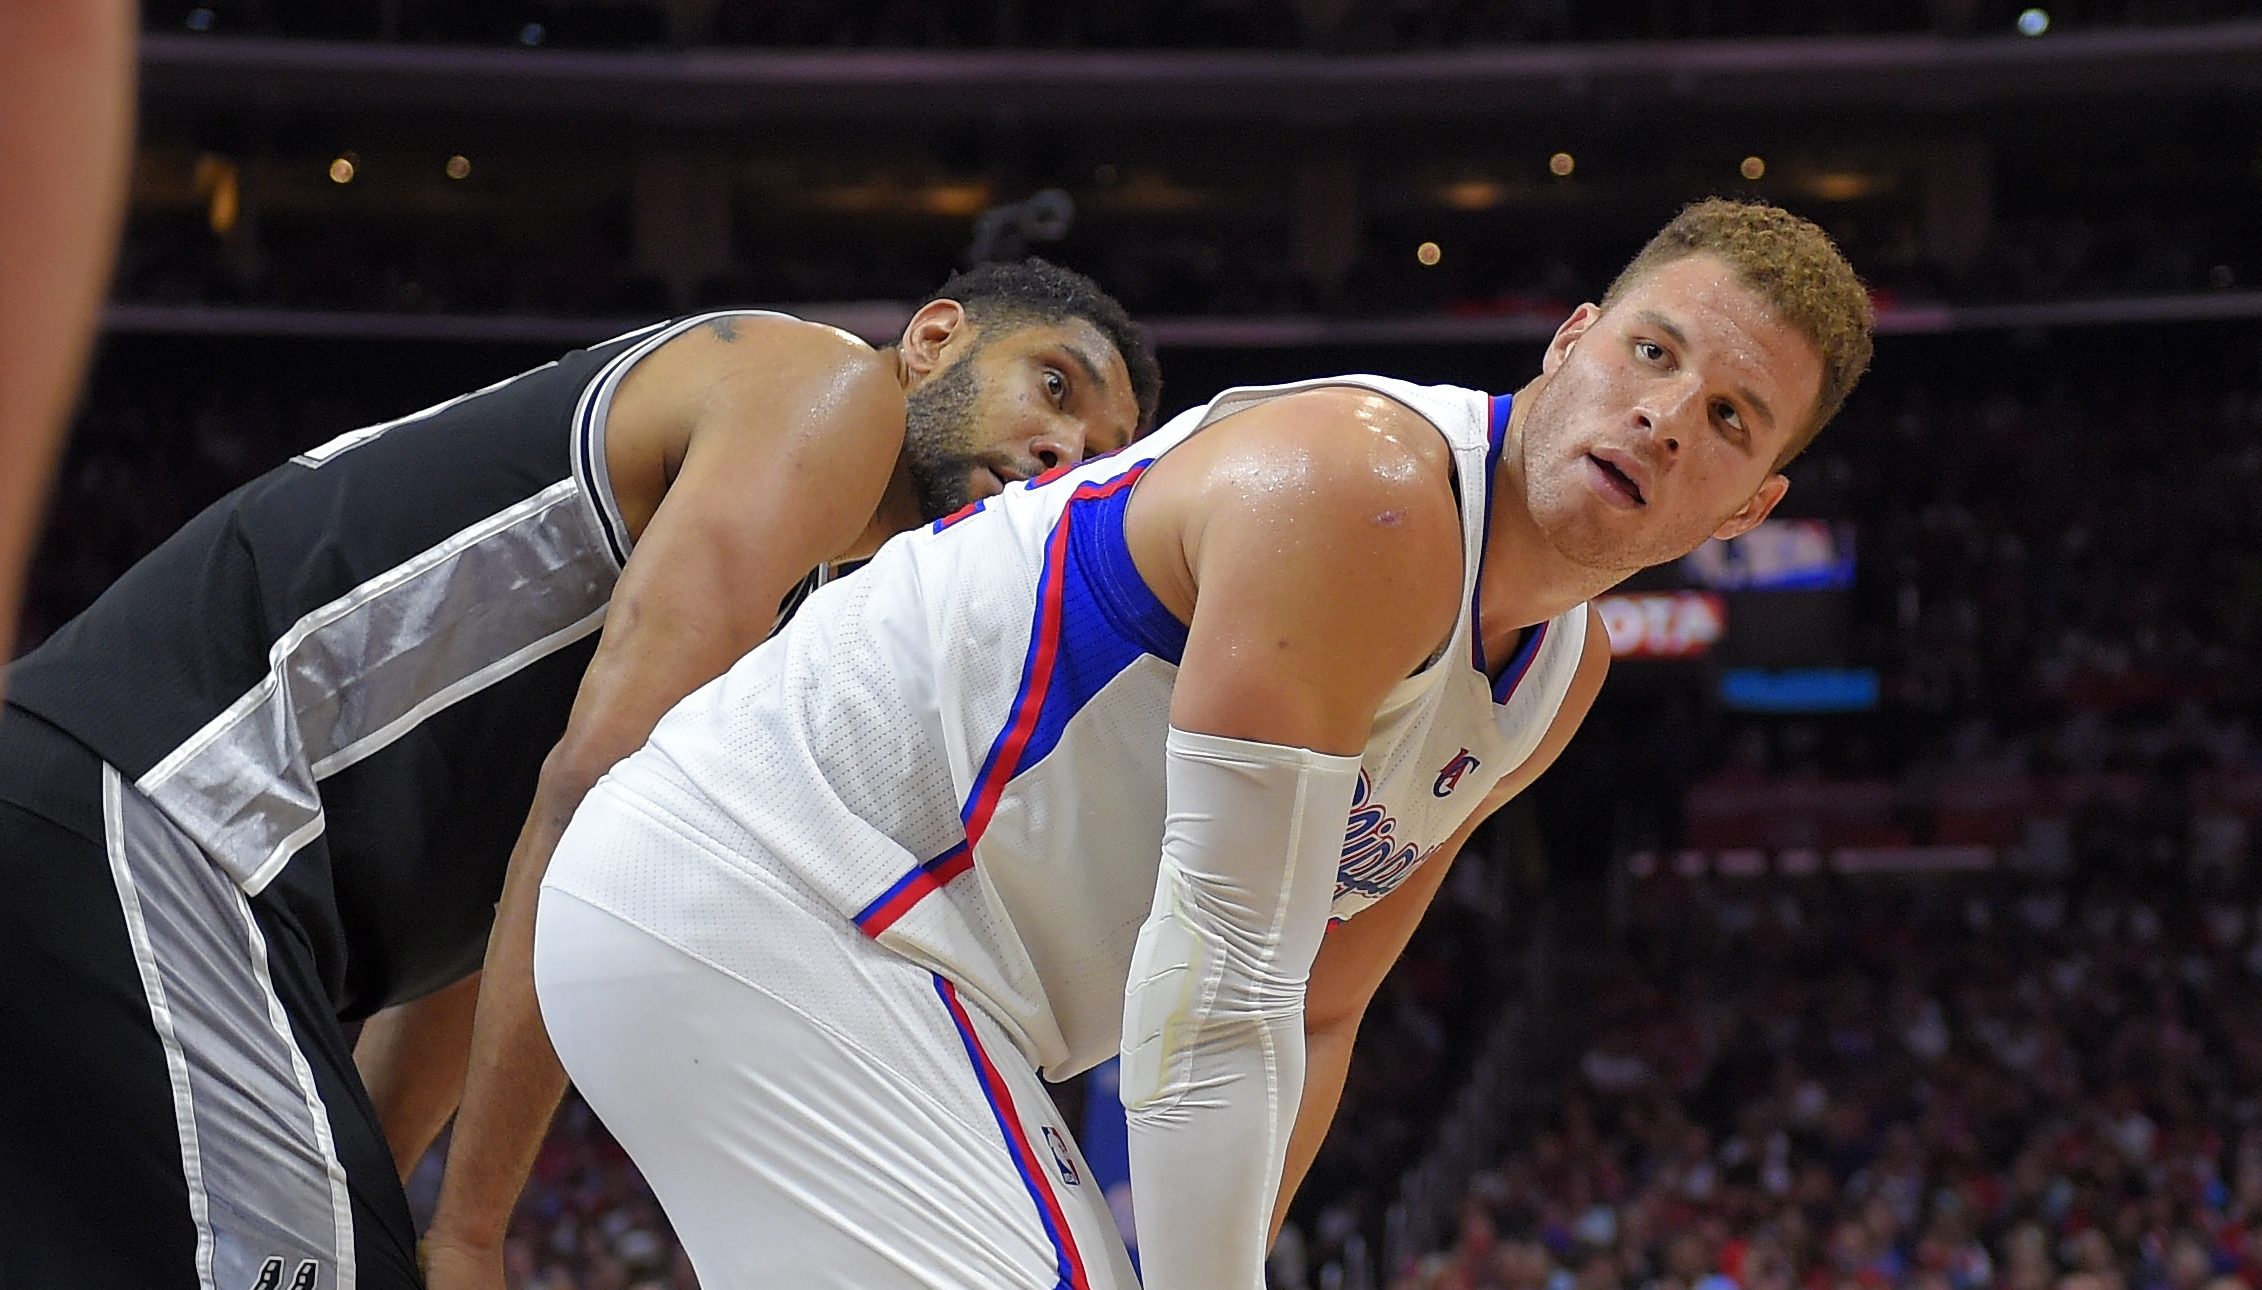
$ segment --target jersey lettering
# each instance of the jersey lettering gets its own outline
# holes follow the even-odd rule
[[[284,1290],[282,1278],[286,1260],[279,1256],[270,1256],[263,1262],[257,1280],[248,1290]],[[287,1290],[319,1290],[319,1262],[308,1258],[299,1262]]]
[[[1373,788],[1369,774],[1362,768],[1355,790],[1339,869],[1336,898],[1351,894],[1377,899],[1394,889],[1428,854],[1412,841],[1401,845],[1396,838],[1397,820],[1382,803],[1372,800]]]

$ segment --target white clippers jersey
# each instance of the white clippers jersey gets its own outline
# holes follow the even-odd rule
[[[1149,463],[1213,422],[1279,395],[1329,385],[1364,386],[1426,416],[1453,446],[1464,516],[1464,608],[1442,655],[1392,691],[1378,716],[1348,819],[1333,916],[1346,919],[1389,892],[1466,820],[1499,778],[1527,758],[1553,720],[1584,650],[1584,605],[1528,631],[1496,686],[1489,682],[1474,614],[1490,487],[1509,411],[1509,398],[1359,375],[1227,392],[1123,451],[1023,485],[889,543],[862,572],[816,592],[784,631],[674,709],[606,782],[685,838],[697,864],[735,870],[742,880],[784,880],[818,895],[886,946],[952,979],[1014,1033],[1028,1059],[1059,1079],[1116,1052],[1128,961],[1152,900],[1164,826],[1164,752],[1171,692],[1186,633],[1134,570],[1122,525],[1132,486]],[[617,912],[682,945],[716,945],[731,884],[703,874],[650,874],[618,886],[643,893]]]

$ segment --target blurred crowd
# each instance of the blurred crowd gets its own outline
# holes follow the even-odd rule
[[[1609,819],[1596,836],[1660,847],[1982,842],[2011,866],[1975,879],[1633,881],[1621,938],[1594,937],[1554,1013],[1569,1059],[1549,1108],[1472,1186],[1449,1244],[1381,1278],[1407,1290],[2262,1290],[2262,728],[2262,355],[2181,363],[2173,339],[2070,354],[2027,334],[1895,354],[1793,474],[1795,511],[1852,522],[1860,573],[1846,607],[1846,660],[1881,672],[1884,708],[1852,717],[1728,719],[1683,695],[1594,723],[1554,778]],[[1271,49],[1363,54],[1569,42],[1904,33],[2008,35],[2027,0],[1448,0],[879,0],[158,0],[144,7],[149,31],[567,49]],[[118,297],[129,302],[443,314],[639,318],[744,302],[918,298],[961,254],[965,220],[926,222],[912,236],[777,242],[742,229],[732,268],[682,290],[630,263],[625,198],[593,221],[469,229],[465,214],[332,224],[281,211],[215,237],[202,209],[138,214],[120,261]],[[312,362],[233,370],[124,356],[99,371],[59,481],[21,640],[34,645],[197,509],[292,452],[410,409],[382,371],[417,363],[375,345],[350,373]],[[1425,267],[1400,193],[1379,202],[1348,272],[1321,285],[1295,267],[1281,229],[1250,221],[1091,218],[1060,251],[1142,315],[1559,315],[1607,283],[1623,241],[1500,216]],[[1338,1133],[1312,1171],[1297,1216],[1315,1270],[1373,1232],[1513,979],[1519,874],[1466,866],[1369,1012]],[[1887,303],[1997,303],[2248,290],[2262,283],[2262,249],[2237,205],[2166,192],[2073,196],[2043,214],[2002,208],[1970,260],[1935,262],[1906,200],[1832,202],[1816,209]],[[695,1290],[697,1280],[635,1169],[585,1106],[570,1101],[541,1156],[508,1246],[510,1290]],[[2042,5],[2057,32],[2262,17],[2262,0],[2062,0]],[[437,1186],[437,1156],[411,1182],[421,1218]],[[1329,366],[1390,368],[1388,353]]]
[[[275,0],[164,0],[148,7],[150,26],[161,29],[353,39],[621,48],[703,45],[791,47],[946,49],[994,47],[1304,49],[1367,53],[1513,43],[1912,32],[1952,34],[2007,33],[2025,5],[2011,0],[1868,0],[1822,6],[1783,0],[1614,0],[1579,5],[1563,0],[1102,0],[1066,6],[1031,0],[890,0],[868,4],[820,0],[333,0],[317,4],[285,4]],[[2068,0],[2048,6],[2058,24],[2080,26],[2162,25],[2251,16],[2252,0]]]
[[[2241,381],[2213,371],[2169,378],[2147,355],[2101,355],[2087,377],[2064,355],[1904,384],[1890,397],[1860,400],[1791,473],[1807,513],[1853,518],[1861,571],[1847,611],[1847,658],[1880,670],[1885,703],[1877,714],[1711,722],[1690,711],[1598,736],[1625,742],[1623,765],[1654,766],[1656,774],[1630,776],[1633,794],[1653,783],[1642,846],[1810,846],[1969,843],[2015,850],[2038,869],[2060,873],[2140,851],[2171,872],[2187,863],[2234,869],[2262,813],[2262,692],[2249,663],[2262,649],[2262,354],[2246,359]]]
[[[1395,1290],[1885,1290],[1977,1290],[2215,1290],[2262,1285],[2262,889],[2250,871],[2139,884],[2120,874],[2074,884],[2016,878],[1686,884],[1663,878],[1635,883],[1624,948],[1595,962],[1575,1019],[1589,1037],[1552,1115],[1473,1185],[1452,1244],[1395,1278]]]
[[[1812,461],[1794,469],[1807,506],[1856,519],[1866,568],[1861,621],[1893,676],[1896,698],[1928,713],[2017,714],[2028,708],[2102,710],[2254,691],[2245,665],[2262,643],[2262,354],[2236,357],[2229,368],[2169,376],[2146,355],[2093,354],[2097,366],[2013,351],[2003,368],[1904,384],[1896,399],[1865,401],[1824,438]],[[2099,754],[2076,741],[2035,757],[2091,765]]]

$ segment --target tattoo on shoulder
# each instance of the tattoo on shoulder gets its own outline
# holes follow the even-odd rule
[[[708,320],[705,325],[718,338],[726,343],[735,341],[738,337],[737,322],[734,317],[724,316]]]

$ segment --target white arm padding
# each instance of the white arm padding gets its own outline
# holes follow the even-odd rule
[[[1302,1019],[1307,980],[1328,920],[1360,759],[1170,729],[1167,742],[1165,834],[1153,908],[1139,935],[1126,985],[1121,1073],[1144,1284],[1154,1290],[1261,1290],[1269,1221],[1305,1076]]]

